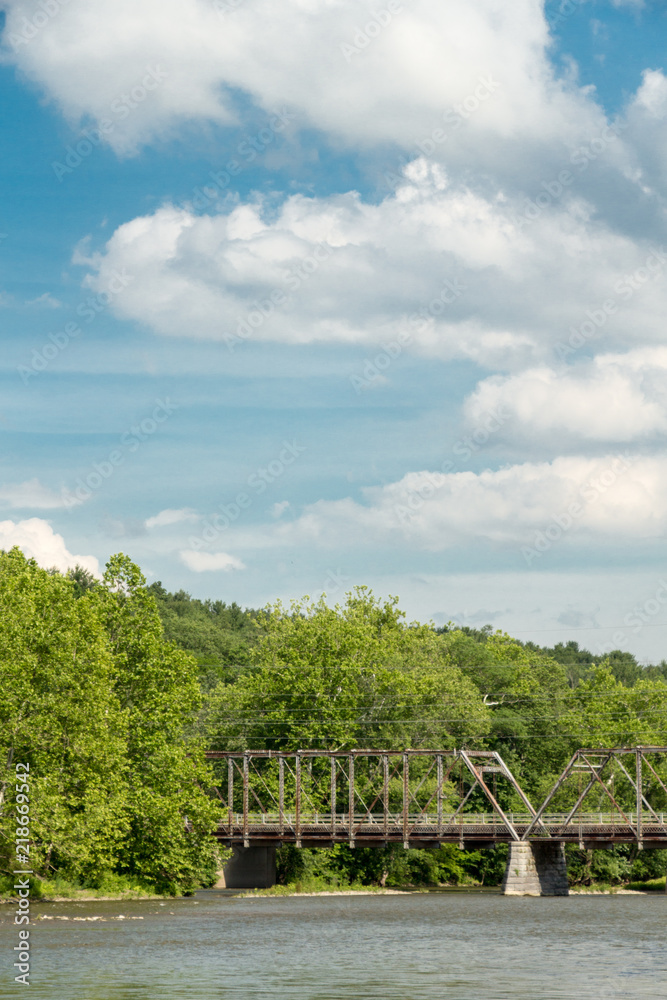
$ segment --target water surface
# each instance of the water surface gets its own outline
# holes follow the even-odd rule
[[[30,927],[34,952],[29,989],[13,982],[11,950],[17,939],[12,907],[0,906],[0,997],[51,1000],[332,1000],[580,1000],[667,998],[667,897],[663,895],[535,898],[504,897],[490,893],[452,893],[243,899],[223,894],[203,893],[192,899],[130,902],[52,903],[33,907],[33,914],[56,918],[39,921]]]

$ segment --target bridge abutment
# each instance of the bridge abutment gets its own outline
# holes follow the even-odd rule
[[[502,887],[503,894],[540,896],[569,895],[564,845],[559,843],[534,843],[512,841],[509,846],[508,860]]]
[[[265,847],[248,847],[234,846],[232,856],[219,874],[219,879],[214,888],[268,888],[276,884],[276,848],[271,846]]]

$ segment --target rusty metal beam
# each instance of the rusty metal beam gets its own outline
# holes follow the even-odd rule
[[[521,839],[513,825],[500,806],[493,794],[484,781],[481,771],[476,769],[465,751],[460,751],[461,757],[464,762],[479,784],[494,808],[502,818],[514,841],[518,841]]]
[[[658,825],[662,825],[667,833],[667,828],[662,822],[646,798],[643,793],[642,785],[637,782],[626,769],[621,760],[615,759],[615,763],[621,770],[637,794],[641,796],[641,800],[644,806],[650,811]],[[647,764],[651,770],[653,770],[649,761],[642,756],[643,763]],[[667,788],[662,787],[667,793]]]
[[[330,763],[330,805],[332,821],[332,838],[335,842],[336,834],[336,812],[337,790],[336,786],[337,780],[336,770],[337,766],[336,758],[332,756]]]
[[[383,784],[383,831],[386,838],[388,836],[389,828],[389,761],[387,755],[383,755],[382,760]]]
[[[296,846],[301,847],[301,759],[301,755],[298,751],[296,755],[295,772],[295,780],[296,784],[295,795],[295,824]]]
[[[563,825],[563,831],[567,828],[578,809],[583,801],[595,784],[597,779],[597,770],[603,770],[606,765],[613,757],[613,752],[608,753],[602,762],[596,769],[592,769],[589,761],[582,757],[582,752],[579,750],[575,756],[575,760],[583,758],[589,770],[592,770],[592,776],[586,788],[582,791],[567,817]],[[571,774],[574,766],[572,762]]]
[[[349,770],[348,773],[348,833],[349,843],[351,847],[355,847],[354,830],[354,755],[350,753],[348,763]]]
[[[407,753],[403,755],[403,845],[406,850],[409,846],[409,757]]]
[[[578,757],[580,751],[576,751],[564,770],[554,784],[543,803],[537,810],[534,818],[532,822],[524,832],[522,839],[527,839],[534,827],[540,820],[550,803],[564,783],[568,776]]]
[[[443,789],[443,761],[442,754],[438,754],[436,760],[437,770],[436,774],[437,788],[437,820],[438,832],[440,835],[442,831],[443,815],[443,801],[442,797]]]
[[[643,847],[642,836],[642,807],[643,803],[642,788],[642,754],[641,750],[637,749],[636,754],[636,801],[637,823],[637,837],[638,847],[641,851]]]
[[[228,760],[228,823],[230,834],[233,826],[233,799],[234,769],[234,762],[230,757]]]
[[[247,755],[244,755],[243,760],[243,835],[244,847],[249,847],[248,824],[248,801],[249,779],[249,760]]]

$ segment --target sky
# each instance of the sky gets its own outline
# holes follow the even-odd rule
[[[166,588],[254,607],[308,595],[337,602],[356,584],[397,597],[410,619],[498,628],[545,646],[572,639],[597,653],[620,647],[648,663],[667,658],[667,344],[664,331],[667,300],[667,7],[651,0],[280,0],[2,0],[0,71],[4,144],[0,222],[1,403],[0,547],[19,546],[42,565],[101,572],[111,553],[123,551]]]

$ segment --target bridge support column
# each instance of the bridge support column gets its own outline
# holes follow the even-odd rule
[[[564,845],[559,843],[533,843],[517,841],[510,843],[508,860],[502,887],[503,894],[540,896],[569,895]]]
[[[276,847],[246,847],[234,846],[232,856],[219,874],[219,879],[214,888],[268,888],[276,884]]]

